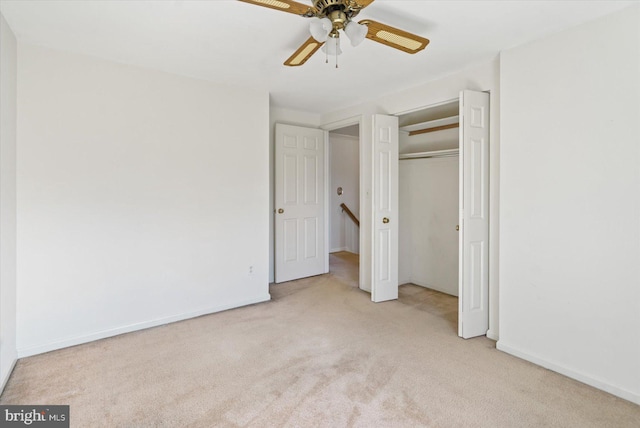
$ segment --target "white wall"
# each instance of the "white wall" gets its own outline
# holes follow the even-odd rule
[[[18,70],[18,349],[20,357],[124,332],[261,301],[268,300],[268,211],[269,104],[267,92],[220,86],[211,83],[19,43]]]
[[[500,335],[499,348],[640,404],[640,210],[640,7],[634,7],[503,53],[501,60],[501,152]]]
[[[487,336],[493,339],[498,339],[498,303],[499,283],[498,270],[499,218],[498,213],[500,193],[499,185],[500,161],[499,155],[500,139],[499,131],[500,117],[500,78],[499,61],[497,60],[479,64],[452,74],[445,78],[429,82],[423,85],[390,95],[382,96],[367,103],[328,113],[322,116],[322,123],[328,127],[332,124],[345,122],[355,117],[363,117],[360,125],[363,153],[360,155],[367,159],[372,155],[366,151],[372,146],[371,133],[362,130],[372,129],[371,114],[376,113],[396,115],[457,99],[461,90],[466,89],[481,91],[489,91],[491,95],[490,102],[490,234],[489,250],[490,258],[489,276],[490,298],[489,330]],[[370,238],[367,234],[362,234],[365,240],[361,248],[360,279],[365,282],[370,280],[366,275],[368,271],[365,261],[369,258],[367,251],[367,243]],[[369,230],[366,203],[371,200],[365,185],[361,201],[361,231]],[[371,175],[370,165],[365,164],[362,174]]]
[[[16,38],[2,15],[0,13],[0,393],[3,388],[17,359],[16,340],[16,130],[17,80],[17,49]]]
[[[358,219],[360,217],[359,200],[359,138],[355,137],[330,133],[329,144],[330,180],[329,193],[330,207],[329,211],[330,215],[329,223],[330,227],[330,252],[347,251],[354,253],[359,253],[359,228],[343,211],[340,205],[344,202]],[[343,191],[342,195],[337,194],[337,187],[342,187]]]
[[[458,297],[458,232],[454,229],[458,223],[459,191],[459,157],[453,157],[401,160],[400,165],[400,184],[399,188],[401,221],[399,227],[399,258],[401,262],[399,268],[400,284],[408,282],[440,291]]]

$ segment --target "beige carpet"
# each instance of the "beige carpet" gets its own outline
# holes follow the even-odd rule
[[[323,426],[392,427],[640,427],[640,407],[496,350],[494,342],[483,337],[464,341],[455,334],[455,298],[442,295],[429,305],[433,292],[411,285],[402,286],[400,301],[375,304],[355,286],[357,276],[353,257],[344,253],[331,256],[332,274],[272,286],[272,302],[219,313],[20,360],[0,400],[4,404],[70,404],[72,427],[239,427]]]

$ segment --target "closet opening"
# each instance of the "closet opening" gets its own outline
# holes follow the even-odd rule
[[[460,167],[459,162],[460,135],[459,128],[459,109],[460,101],[456,99],[442,104],[398,115],[400,128],[399,147],[399,298],[445,320],[453,333],[458,332],[459,254]]]
[[[359,223],[360,215],[360,133],[359,124],[329,131],[328,169],[329,173],[328,186],[329,200],[329,270],[332,274],[336,274],[353,286],[359,288],[359,275],[360,231]]]

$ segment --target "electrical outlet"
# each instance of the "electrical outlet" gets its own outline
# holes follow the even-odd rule
[[[251,265],[250,265],[248,270],[248,274],[251,275],[253,275],[254,271],[254,267]]]

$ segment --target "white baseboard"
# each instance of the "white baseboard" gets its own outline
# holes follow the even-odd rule
[[[0,387],[0,393],[1,395],[14,369],[17,362],[17,358],[15,359],[13,359],[13,360],[8,371],[7,372],[1,380]]]
[[[411,279],[410,282],[415,285],[417,285],[421,287],[426,288],[447,294],[458,298],[457,294],[452,294],[450,290],[445,290],[441,288],[429,285],[426,284],[420,281],[416,281],[415,279]]]
[[[507,344],[502,340],[498,340],[496,347],[499,350],[517,357],[528,361],[586,384],[632,402],[636,404],[640,404],[640,394],[617,387],[607,382],[579,372],[540,357],[518,349]]]
[[[445,294],[451,295],[457,297],[457,295],[453,294],[448,290],[440,289],[437,287],[433,287],[429,285],[425,285],[420,281],[416,281],[410,278],[403,282],[399,282],[400,284],[411,283],[418,286],[430,289],[441,292]],[[497,342],[499,339],[499,335],[493,330],[489,329],[486,334],[486,337]]]
[[[329,253],[333,253],[338,252],[347,251],[347,247],[338,247],[340,248],[335,248],[330,250]]]
[[[194,311],[128,325],[111,329],[100,331],[85,335],[68,338],[40,345],[23,348],[18,348],[18,358],[23,358],[68,347],[74,346],[110,337],[171,323],[227,310],[258,303],[269,301],[271,298],[268,292],[266,295],[229,304],[216,306]]]
[[[402,285],[411,283],[411,282],[410,278],[399,277],[398,282],[399,285]]]

